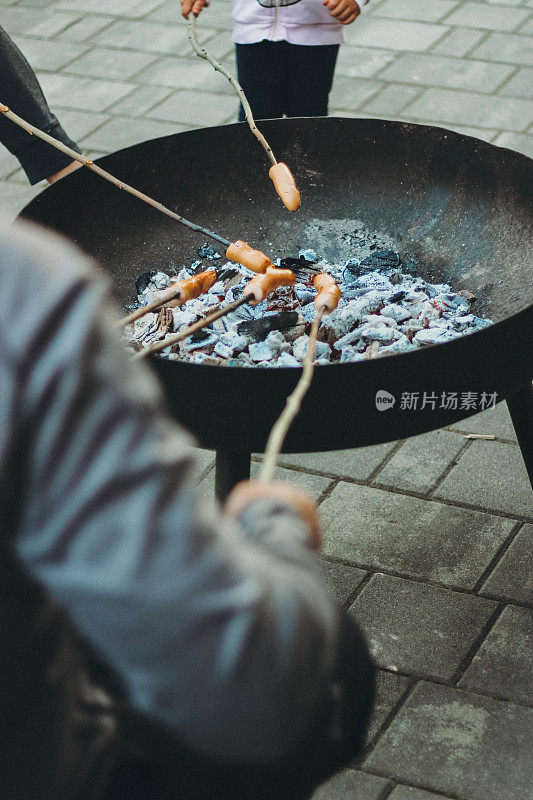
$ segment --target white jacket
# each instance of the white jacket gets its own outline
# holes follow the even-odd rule
[[[272,41],[284,40],[292,44],[305,45],[323,45],[338,44],[343,41],[343,26],[331,16],[328,8],[322,4],[322,0],[298,0],[291,5],[267,7],[261,5],[258,0],[233,0],[233,16],[235,23],[233,33],[233,41],[239,44],[254,44],[266,39]],[[367,4],[370,0],[355,0],[360,7]],[[270,0],[273,4],[277,0]]]

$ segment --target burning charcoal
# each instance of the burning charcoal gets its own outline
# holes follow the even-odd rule
[[[457,292],[459,296],[468,301],[469,305],[475,302],[476,300],[476,296],[471,292],[467,290],[461,290]],[[449,291],[451,287],[448,287],[448,291]]]
[[[437,344],[446,342],[456,338],[460,335],[458,332],[436,327],[434,328],[423,329],[414,335],[413,342],[418,345],[422,345]]]
[[[300,362],[291,354],[285,352],[280,354],[277,360],[276,364],[277,366],[294,367],[299,367],[301,366]]]
[[[399,267],[402,262],[398,253],[391,250],[377,250],[360,262],[360,267],[366,270],[378,270],[382,271],[388,269],[393,269]]]
[[[218,280],[221,281],[226,282],[233,278],[237,276],[241,279],[241,276],[237,268],[232,267],[228,267],[221,270],[218,275]]]
[[[265,340],[267,345],[272,349],[275,354],[279,354],[284,348],[288,353],[291,349],[290,344],[286,342],[285,338],[282,333],[278,330],[274,330],[269,333]]]
[[[253,367],[256,365],[255,364],[252,360],[248,354],[243,352],[244,353],[239,354],[238,359],[241,363],[241,366]]]
[[[354,330],[342,337],[334,343],[334,349],[341,351],[346,347],[355,344],[360,341],[362,333],[364,326],[359,326]]]
[[[363,355],[357,351],[353,346],[347,346],[342,349],[340,360],[342,362],[347,362],[358,361],[363,359]]]
[[[214,295],[219,295],[224,296],[226,293],[224,281],[218,280],[209,288],[208,293]]]
[[[301,307],[300,311],[303,317],[306,322],[312,322],[316,314],[317,309],[314,305],[314,301]]]
[[[203,271],[204,271],[205,268],[201,260],[196,260],[189,268],[189,272],[193,275],[195,275]]]
[[[470,305],[469,301],[459,295],[452,292],[453,293],[440,294],[435,297],[434,302],[442,311],[451,312],[462,309],[468,310]]]
[[[220,342],[231,349],[233,353],[240,353],[245,350],[249,342],[248,338],[240,335],[235,331],[229,331],[220,335]]]
[[[173,331],[173,317],[172,310],[168,308],[162,308],[159,312],[157,316],[156,324],[159,331],[163,336]]]
[[[186,344],[188,351],[212,349],[217,342],[219,337],[212,331],[208,329],[201,329],[190,336]]]
[[[174,330],[178,331],[180,327],[184,325],[188,326],[195,322],[198,316],[190,311],[177,307],[172,309],[173,319],[173,326]]]
[[[397,324],[395,320],[375,314],[365,315],[363,318],[363,322],[366,327],[380,327],[385,325],[391,328],[396,328]]]
[[[304,305],[313,301],[316,294],[314,290],[304,284],[300,283],[296,283],[294,287],[294,291],[299,301]]]
[[[420,321],[415,319],[411,319],[405,324],[399,326],[399,330],[406,335],[409,340],[412,341],[415,334],[424,329],[424,324]]]
[[[301,336],[305,333],[306,327],[304,323],[295,326],[291,328],[284,330],[284,335],[287,342],[291,344],[289,350],[292,350],[292,344]]]
[[[259,362],[266,360],[272,359],[275,355],[273,351],[270,346],[266,344],[266,342],[262,341],[260,342],[254,343],[249,346],[249,354],[252,361]]]
[[[392,304],[396,304],[403,300],[406,296],[408,291],[404,290],[400,290],[396,292],[389,298],[389,302]]]
[[[288,257],[279,261],[279,266],[285,269],[289,269],[294,272],[299,281],[308,282],[318,272],[317,268],[313,262],[307,260],[303,257],[296,258]]]
[[[412,344],[407,337],[403,334],[401,334],[400,338],[388,345],[382,346],[380,351],[380,355],[385,354],[389,354],[405,352],[416,349],[416,345]]]
[[[377,357],[381,350],[381,346],[379,342],[374,341],[369,344],[362,357],[366,360],[372,359]]]
[[[382,317],[394,320],[397,322],[401,322],[407,320],[412,316],[410,310],[406,307],[400,305],[396,303],[391,303],[383,307],[380,313]]]
[[[259,341],[264,340],[269,333],[274,330],[282,330],[290,328],[296,325],[299,320],[299,314],[295,311],[285,312],[275,315],[240,323],[236,326],[237,332],[242,335],[248,335]]]
[[[195,363],[207,365],[221,365],[224,363],[222,359],[218,357],[204,353],[195,353],[193,358],[193,362]]]
[[[316,253],[313,249],[304,249],[299,251],[298,255],[299,259],[303,259],[308,262],[315,263],[318,261]]]
[[[401,337],[401,333],[393,328],[383,324],[375,326],[375,325],[370,324],[364,326],[364,330],[362,332],[362,338],[367,341],[389,343]]]
[[[228,359],[232,357],[233,353],[233,348],[219,340],[215,345],[213,352],[222,357]]]
[[[303,361],[306,355],[308,347],[309,339],[308,335],[303,335],[294,342],[293,349],[293,356],[299,361]],[[318,341],[317,340],[315,350],[315,358],[324,358],[329,360],[331,353],[331,348],[327,343]]]
[[[152,279],[158,272],[155,270],[149,270],[138,277],[135,282],[136,294],[139,295],[143,293],[146,290]]]
[[[215,254],[215,248],[206,242],[198,249],[198,255],[202,258],[206,258]]]
[[[430,323],[433,320],[439,319],[442,315],[442,311],[432,301],[428,301],[423,303],[418,318],[426,328]]]

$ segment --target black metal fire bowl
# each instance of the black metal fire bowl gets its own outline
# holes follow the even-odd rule
[[[321,256],[340,262],[356,252],[354,231],[362,226],[393,239],[400,254],[417,258],[425,265],[421,275],[433,281],[449,281],[455,290],[468,289],[478,297],[478,312],[494,320],[496,325],[445,344],[371,361],[317,367],[311,388],[284,444],[287,452],[317,451],[371,445],[436,429],[478,412],[485,402],[508,397],[526,461],[533,459],[532,445],[525,441],[531,421],[533,362],[533,268],[532,161],[524,156],[442,129],[389,121],[322,118],[265,121],[260,126],[279,158],[290,165],[302,194],[302,209],[294,215],[287,212],[275,194],[262,151],[244,124],[207,128],[145,142],[98,160],[106,169],[189,218],[231,239],[242,238],[274,257],[296,255],[299,249],[312,246]],[[99,261],[111,275],[118,302],[128,304],[134,298],[134,280],[142,271],[191,264],[204,238],[167,218],[83,169],[48,189],[25,208],[21,214],[63,232]],[[152,359],[165,388],[169,409],[179,421],[194,432],[203,445],[234,456],[262,450],[271,427],[302,371],[295,368],[266,369],[224,368]],[[377,407],[376,393],[388,392],[395,400]],[[477,402],[465,408],[467,391]],[[457,407],[446,398],[456,392]]]

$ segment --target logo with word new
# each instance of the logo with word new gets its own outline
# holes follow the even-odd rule
[[[395,396],[384,390],[379,390],[376,392],[375,403],[377,410],[381,411],[385,411],[390,409],[394,407],[396,400]]]

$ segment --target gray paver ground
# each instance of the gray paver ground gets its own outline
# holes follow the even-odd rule
[[[379,663],[404,668],[406,675],[380,670],[376,705],[368,738],[369,753],[362,770],[348,770],[319,789],[314,800],[427,800],[451,796],[472,800],[528,800],[533,793],[530,764],[531,723],[526,721],[526,698],[525,605],[533,603],[532,524],[519,525],[532,513],[527,480],[506,406],[502,405],[456,424],[449,430],[358,451],[283,456],[278,478],[295,482],[323,501],[326,554],[323,572],[334,593],[357,614],[381,649]],[[377,116],[444,126],[533,156],[532,46],[533,0],[372,0],[356,23],[346,29],[346,42],[339,54],[330,112],[342,116]],[[175,0],[111,0],[91,6],[84,0],[0,0],[0,23],[17,40],[35,66],[49,100],[68,131],[93,158],[149,137],[235,120],[237,106],[227,82],[190,54]],[[229,68],[233,67],[230,0],[214,0],[200,19],[201,37]],[[29,187],[14,157],[0,150],[0,207],[13,217],[43,186]],[[214,455],[200,450],[196,470],[204,503],[213,498]],[[496,442],[467,441],[465,433],[495,434]],[[435,676],[432,683],[418,680],[419,674]]]

